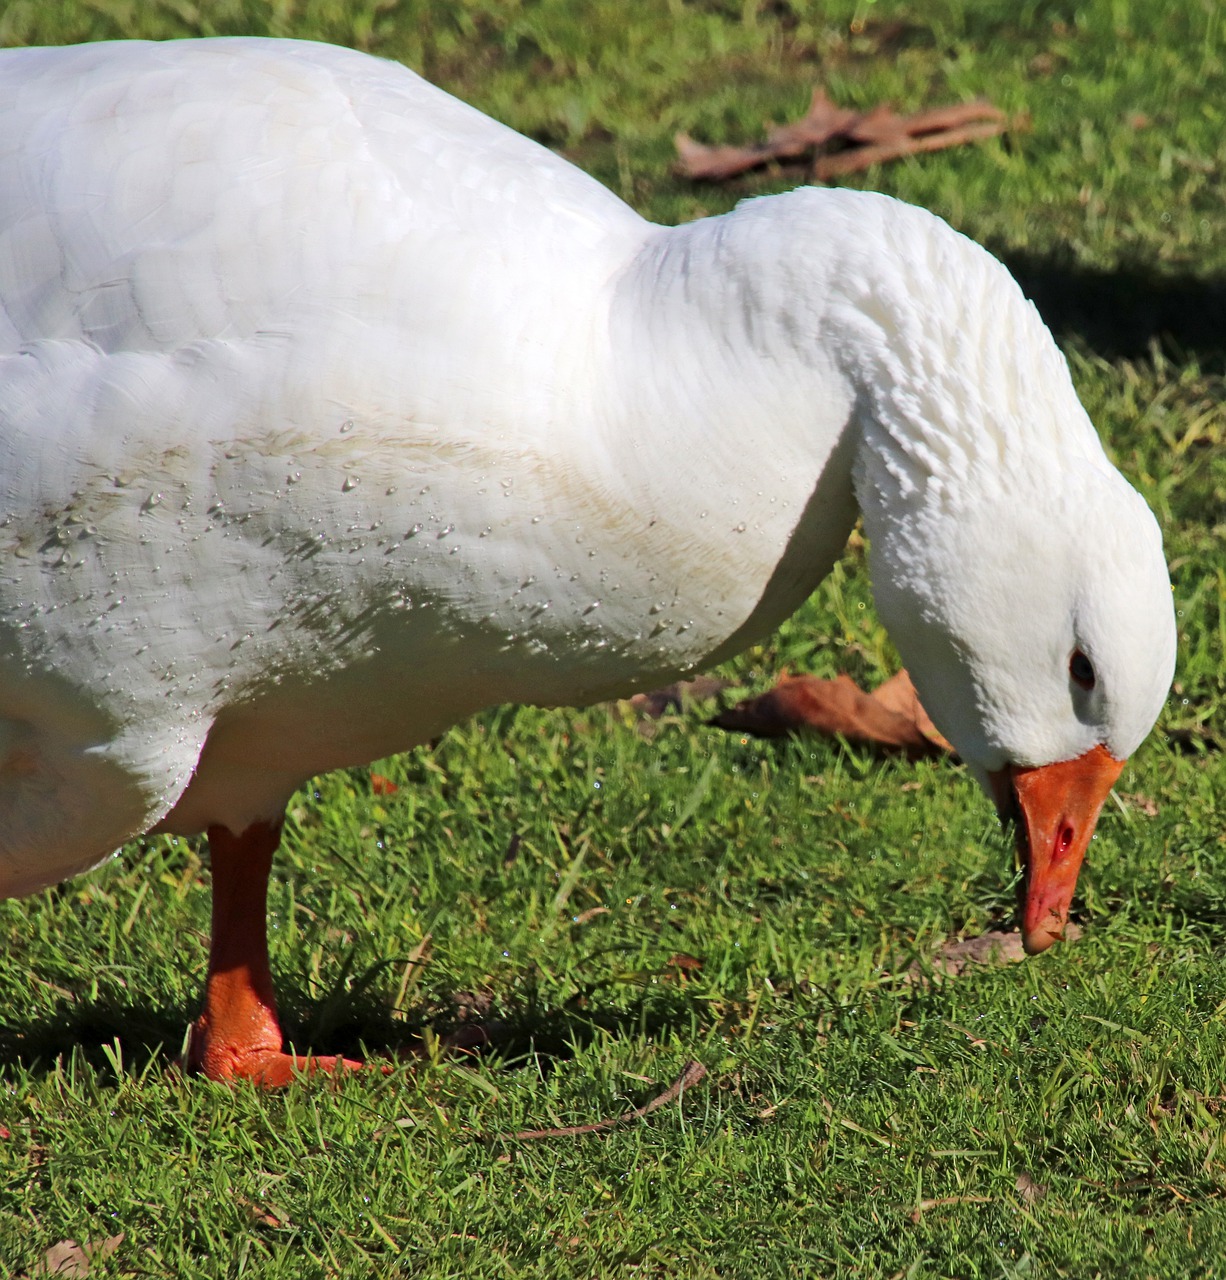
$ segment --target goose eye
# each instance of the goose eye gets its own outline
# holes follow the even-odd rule
[[[1094,669],[1090,661],[1082,651],[1076,649],[1071,656],[1069,667],[1070,676],[1077,685],[1086,690],[1094,689],[1096,681]]]

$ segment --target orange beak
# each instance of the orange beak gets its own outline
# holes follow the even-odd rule
[[[1100,811],[1124,764],[1100,745],[1073,760],[1031,768],[1010,765],[989,775],[1001,821],[1014,820],[1023,874],[1020,901],[1024,949],[1029,954],[1040,952],[1062,937],[1077,878]]]

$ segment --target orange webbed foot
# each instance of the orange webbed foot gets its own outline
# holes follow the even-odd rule
[[[433,1044],[418,1042],[393,1051],[392,1061],[365,1062],[338,1055],[294,1054],[268,1044],[240,1047],[211,1039],[198,1022],[194,1028],[186,1058],[186,1069],[216,1081],[250,1080],[263,1087],[280,1088],[304,1077],[364,1071],[387,1075],[403,1064],[423,1064],[437,1054],[473,1054],[492,1043],[488,1034],[482,1027],[468,1027],[446,1036],[438,1037]]]
[[[366,1070],[386,1074],[394,1070],[394,1063],[366,1063],[341,1056],[300,1054],[284,1051],[269,967],[265,916],[268,875],[280,835],[280,825],[260,821],[237,835],[222,826],[211,827],[208,832],[213,872],[213,914],[209,966],[202,1012],[192,1029],[186,1067],[214,1080],[250,1080],[264,1087],[283,1087],[298,1078]],[[469,1052],[490,1042],[486,1028],[468,1025],[432,1044],[413,1045],[394,1055],[398,1061],[420,1061],[436,1052]]]
[[[334,1076],[353,1071],[373,1070],[386,1074],[393,1070],[390,1064],[368,1064],[341,1056],[321,1055],[300,1055],[269,1048],[239,1051],[227,1046],[206,1044],[200,1053],[190,1052],[188,1058],[189,1069],[198,1071],[209,1079],[219,1081],[233,1081],[245,1079],[266,1088],[284,1087],[299,1078],[324,1074]]]
[[[192,1029],[186,1065],[213,1080],[247,1079],[266,1087],[284,1086],[300,1076],[339,1073],[363,1069],[363,1063],[338,1056],[302,1055],[284,1052],[269,969],[265,921],[267,882],[273,855],[280,838],[280,824],[256,823],[238,835],[221,826],[208,829],[213,871],[213,926],[203,1011]]]

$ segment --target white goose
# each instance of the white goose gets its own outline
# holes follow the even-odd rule
[[[1000,264],[933,216],[878,195],[803,189],[676,229],[654,226],[569,164],[390,63],[320,44],[238,39],[0,52],[0,894],[24,894],[82,871],[142,832],[210,833],[215,937],[192,1058],[207,1074],[284,1082],[299,1068],[354,1065],[282,1053],[265,945],[263,893],[286,799],[308,776],[418,744],[470,713],[498,702],[580,703],[651,685],[731,654],[785,619],[827,572],[860,508],[872,543],[877,604],[934,718],[1006,813],[1020,807],[1029,881],[1023,928],[1032,951],[1059,936],[1084,850],[1109,786],[1154,722],[1172,675],[1176,633],[1159,532],[1144,503],[1108,462],[1049,334]]]

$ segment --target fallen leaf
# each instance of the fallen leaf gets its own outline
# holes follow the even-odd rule
[[[485,1017],[491,1012],[494,1002],[494,995],[491,989],[475,991],[464,990],[451,993],[450,1002],[454,1018],[462,1021],[474,1017]]]
[[[960,973],[968,964],[1002,964],[1018,962],[1025,958],[1023,939],[1019,931],[989,931],[972,938],[943,944],[933,959],[933,970],[954,975]]]
[[[703,961],[697,957],[686,953],[678,953],[670,957],[666,962],[660,975],[662,981],[677,981],[683,988],[687,983],[690,977],[695,975],[703,969]]]
[[[861,112],[837,107],[829,98],[821,86],[814,89],[809,107],[804,117],[794,123],[770,127],[765,144],[775,158],[803,155],[806,150],[823,145],[832,139],[846,132],[862,119]]]
[[[882,104],[856,117],[841,135],[853,142],[868,145],[876,145],[896,142],[909,136],[906,121],[886,105]]]
[[[1124,804],[1139,811],[1149,817],[1157,816],[1159,810],[1155,801],[1142,793],[1133,793],[1121,792],[1117,794],[1119,800]]]
[[[73,1239],[64,1240],[49,1248],[33,1272],[34,1276],[83,1277],[89,1275],[90,1261],[95,1258],[105,1258],[115,1251],[124,1238],[124,1232],[103,1240],[79,1244]]]
[[[398,785],[383,775],[372,771],[370,778],[372,793],[378,796],[385,796],[395,794],[399,789]]]
[[[934,974],[951,977],[959,976],[971,965],[996,965],[1016,963],[1026,959],[1021,932],[989,931],[972,938],[946,942],[941,945],[929,961],[929,966]],[[1083,932],[1076,924],[1070,923],[1065,926],[1064,938],[1065,942],[1075,942]],[[922,972],[919,962],[911,966],[908,972],[917,976]]]
[[[820,156],[815,159],[811,176],[817,181],[826,181],[913,154],[935,151],[994,136],[1003,131],[1004,125],[987,121],[919,136],[903,136],[873,145],[864,145],[830,155]]]
[[[253,1224],[279,1228],[288,1224],[288,1218],[271,1208],[240,1195],[237,1199],[237,1203],[247,1212]]]
[[[628,699],[629,704],[638,714],[656,720],[669,713],[681,713],[684,700],[696,701],[712,697],[729,686],[729,681],[709,676],[700,676],[690,681],[679,681],[652,692],[637,694]]]
[[[759,697],[741,702],[708,722],[724,729],[764,737],[777,737],[800,731],[813,731],[891,750],[904,751],[910,759],[950,752],[953,748],[937,731],[923,709],[906,672],[900,672],[873,694],[865,694],[846,674],[829,681],[810,675],[783,675],[773,689]]]
[[[918,694],[906,670],[901,670],[872,691],[871,696],[889,710],[904,716],[913,722],[925,738],[946,752],[953,753],[954,748],[936,727],[921,704]]]
[[[729,145],[707,146],[682,133],[675,137],[682,175],[695,179],[722,181],[769,162],[813,156],[813,178],[820,180],[860,170],[906,155],[938,150],[1002,133],[1007,126],[1003,112],[985,101],[950,105],[902,116],[884,103],[864,113],[836,106],[819,85],[804,116],[794,122],[769,128],[764,141],[742,146]]]
[[[764,144],[757,147],[741,147],[729,145],[711,146],[697,142],[685,133],[678,133],[673,139],[680,158],[679,169],[684,176],[694,179],[724,180],[777,157]]]
[[[1024,1171],[1016,1178],[1015,1188],[1020,1194],[1023,1201],[1026,1205],[1034,1205],[1046,1195],[1048,1188],[1047,1184],[1039,1183],[1028,1173]]]

